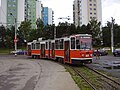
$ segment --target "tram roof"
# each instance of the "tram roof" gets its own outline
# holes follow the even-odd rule
[[[89,34],[77,34],[73,35],[70,35],[70,37],[75,37],[73,36],[77,37],[75,36],[82,36],[80,37],[85,36],[91,36],[89,37],[93,36]]]

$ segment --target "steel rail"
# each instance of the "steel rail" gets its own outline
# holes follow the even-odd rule
[[[93,90],[97,90],[85,77],[79,72],[81,71],[77,71],[79,70],[72,68],[74,67],[71,67],[75,72],[87,82],[93,89]]]
[[[111,81],[118,85],[120,89],[120,83],[111,78],[104,74],[90,67],[86,65],[84,65],[85,67],[89,69],[102,76],[105,78],[106,78]]]

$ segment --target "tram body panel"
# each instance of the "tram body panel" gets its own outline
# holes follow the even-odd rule
[[[45,50],[45,57],[48,58],[49,58],[49,50]]]
[[[83,59],[83,61],[85,57],[85,59],[88,58],[92,58],[92,55],[93,51],[92,50],[88,51],[80,50],[70,50],[70,58],[82,58],[79,60]]]
[[[41,51],[42,50],[37,50],[39,49],[35,50],[32,50],[31,53],[33,55],[40,55]]]
[[[64,50],[55,50],[55,57],[59,57],[64,58]]]

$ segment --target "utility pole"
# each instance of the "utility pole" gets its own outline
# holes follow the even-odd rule
[[[111,49],[113,53],[114,47],[114,41],[113,36],[114,38],[113,33],[113,27],[115,19],[114,20],[112,16],[111,19],[112,17],[112,21],[111,34]]]

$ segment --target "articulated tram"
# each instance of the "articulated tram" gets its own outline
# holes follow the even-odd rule
[[[32,57],[33,58],[46,58],[60,61],[60,62],[72,64],[90,63],[92,62],[93,53],[92,46],[92,36],[88,34],[75,34],[77,35],[73,35],[60,38],[57,38],[53,40],[42,40],[42,38],[40,38],[37,40],[33,40],[33,41],[28,43],[27,45],[28,49],[27,55]]]

